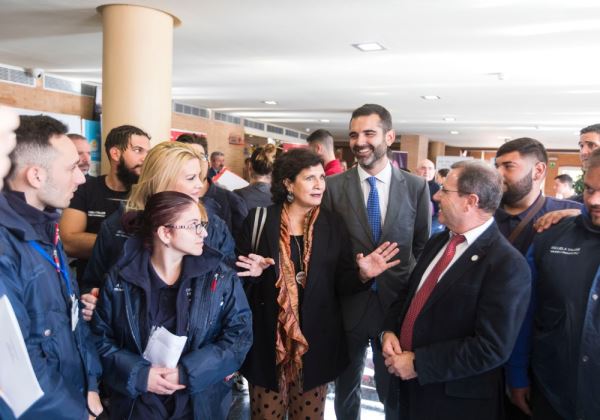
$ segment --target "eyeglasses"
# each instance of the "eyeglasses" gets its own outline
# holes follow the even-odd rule
[[[201,234],[203,230],[207,232],[207,228],[209,224],[207,221],[202,221],[198,223],[193,223],[187,226],[181,225],[165,225],[165,227],[167,227],[175,229],[184,229],[188,230],[195,229],[195,233],[199,235]]]
[[[461,194],[470,194],[459,190],[451,190],[444,188],[446,187],[442,185],[439,190],[445,194],[453,192]]]

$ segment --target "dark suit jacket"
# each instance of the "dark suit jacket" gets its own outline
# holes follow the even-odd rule
[[[339,299],[340,295],[370,288],[371,282],[364,284],[358,279],[354,256],[347,244],[349,240],[347,231],[339,219],[325,209],[321,209],[313,229],[313,247],[309,263],[308,276],[300,308],[301,329],[309,345],[309,350],[303,357],[303,387],[307,390],[334,380],[348,364],[348,358]],[[253,345],[245,360],[241,371],[251,384],[262,386],[272,390],[278,390],[278,378],[275,363],[275,333],[279,306],[276,299],[280,290],[274,287],[279,275],[279,246],[281,205],[274,205],[267,208],[267,220],[257,248],[257,254],[274,258],[275,265],[266,269],[259,278],[244,277],[246,293],[253,315]],[[239,254],[246,255],[250,254],[252,230],[256,209],[252,209],[236,241]]]
[[[400,250],[397,258],[401,260],[400,264],[386,271],[376,278],[379,301],[384,313],[395,300],[404,298],[408,290],[408,280],[409,274],[429,237],[431,219],[430,214],[430,198],[426,180],[392,167],[392,175],[387,212],[381,235],[380,243],[387,241],[397,242]],[[352,250],[354,254],[361,253],[368,255],[379,245],[374,242],[368,220],[358,173],[356,167],[341,174],[326,178],[327,186],[322,205],[335,213],[345,222],[351,237]],[[346,330],[352,330],[366,314],[369,291],[343,298],[342,305]]]
[[[511,353],[526,311],[530,295],[530,272],[524,257],[502,236],[494,222],[450,267],[438,283],[416,320],[413,333],[413,342],[417,379],[403,382],[398,379],[392,383],[400,389],[399,395],[401,419],[468,419],[500,419],[502,415],[503,381],[502,366]],[[435,256],[448,241],[449,231],[431,237],[410,277],[409,299],[395,303],[390,309],[384,328],[399,335],[400,327],[423,274]]]

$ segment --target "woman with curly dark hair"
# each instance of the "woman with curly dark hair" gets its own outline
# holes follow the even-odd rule
[[[301,418],[323,418],[326,384],[336,378],[348,363],[339,299],[339,295],[355,293],[371,286],[371,279],[400,261],[391,261],[398,251],[396,243],[384,243],[368,256],[352,254],[348,233],[342,221],[320,206],[325,188],[325,173],[319,156],[307,149],[295,149],[281,155],[275,162],[271,189],[274,205],[267,208],[263,226],[260,208],[250,212],[237,243],[239,256],[237,265],[245,270],[237,274],[247,279],[246,291],[253,314],[254,343],[240,371],[250,382],[252,419]]]

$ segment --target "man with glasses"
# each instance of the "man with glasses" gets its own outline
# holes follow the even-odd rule
[[[525,315],[530,294],[530,274],[526,261],[503,237],[492,217],[502,197],[502,178],[489,164],[479,161],[464,161],[454,164],[442,187],[433,197],[439,204],[439,219],[449,229],[429,239],[410,277],[408,298],[396,301],[389,310],[381,337],[386,367],[396,377],[389,398],[396,397],[401,419],[474,420],[503,420],[503,363],[508,359]]]

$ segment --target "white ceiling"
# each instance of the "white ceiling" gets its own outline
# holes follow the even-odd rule
[[[600,1],[596,0],[360,0],[259,0],[243,1],[152,0],[128,2],[169,11],[183,22],[174,32],[173,98],[179,102],[214,109],[303,131],[324,127],[344,139],[351,111],[366,102],[380,103],[391,110],[398,133],[421,134],[461,147],[498,146],[508,137],[537,137],[550,148],[576,148],[579,128],[600,121]],[[101,21],[95,9],[104,2],[89,0],[0,0],[0,63],[18,66],[43,68],[48,73],[91,81],[101,81]],[[362,53],[350,45],[373,40],[385,46],[386,51]],[[424,101],[421,95],[440,95],[440,101]],[[279,101],[276,106],[262,104],[265,99]],[[443,117],[456,117],[456,122],[445,122]]]

